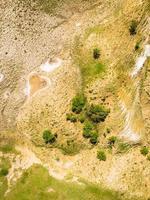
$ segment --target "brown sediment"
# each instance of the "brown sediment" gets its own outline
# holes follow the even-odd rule
[[[47,86],[47,81],[43,78],[38,75],[35,74],[30,77],[29,78],[30,93],[30,97],[31,96],[36,92],[41,89]]]

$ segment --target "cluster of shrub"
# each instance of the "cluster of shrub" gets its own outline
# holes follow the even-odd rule
[[[93,144],[97,144],[98,140],[98,135],[99,137],[98,131],[97,131],[95,126],[89,121],[86,121],[83,128],[83,137],[88,139],[89,138],[90,139],[90,143]]]
[[[90,140],[91,144],[97,144],[99,135],[97,129],[96,124],[104,121],[109,113],[109,110],[100,105],[94,105],[86,106],[87,102],[87,101],[84,95],[83,94],[79,94],[75,96],[72,101],[72,112],[66,115],[66,119],[74,123],[78,121],[79,121],[82,123],[84,123],[83,130],[83,137],[91,139]],[[55,142],[57,137],[57,135],[52,133],[50,130],[45,130],[43,133],[43,138],[46,144],[51,144]]]
[[[106,161],[106,154],[104,150],[98,150],[97,153],[97,158],[101,161]],[[116,136],[112,136],[108,138],[108,147],[111,148],[114,146],[117,140],[117,137]]]
[[[101,122],[104,122],[106,118],[110,111],[102,106],[100,105],[87,105],[87,101],[84,95],[83,94],[79,94],[75,96],[72,101],[72,112],[66,115],[66,119],[72,122],[76,122],[79,121],[82,123],[84,123],[83,130],[83,137],[86,138],[90,139],[90,143],[95,144],[97,144],[99,135],[97,130],[97,126],[96,125]]]

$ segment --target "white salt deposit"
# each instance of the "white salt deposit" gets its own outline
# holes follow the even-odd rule
[[[40,66],[40,69],[43,71],[47,72],[51,72],[55,70],[56,69],[61,66],[62,62],[62,60],[58,58],[53,62],[50,62],[48,61]]]
[[[1,83],[4,79],[4,76],[1,72],[0,74],[0,81]]]
[[[28,78],[25,89],[24,88],[24,92],[26,96],[30,96],[31,87],[29,83],[29,79]]]
[[[131,74],[131,77],[133,77],[137,75],[141,68],[142,68],[148,57],[150,57],[150,45],[145,45],[145,49],[143,53],[142,53],[140,57],[138,57],[134,68]]]
[[[75,24],[77,26],[75,27],[80,27],[81,26],[81,22],[80,24],[79,22]]]
[[[71,168],[73,166],[73,162],[69,161],[70,162],[66,162],[64,165],[64,168],[67,169]]]

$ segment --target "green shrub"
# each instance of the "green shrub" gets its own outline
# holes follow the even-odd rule
[[[142,155],[146,156],[149,152],[149,149],[145,146],[143,146],[140,151]]]
[[[100,150],[97,152],[97,158],[101,161],[106,161],[106,155],[104,151]]]
[[[86,102],[86,98],[83,96],[85,95],[79,94],[77,95],[75,95],[77,96],[73,98],[72,103],[72,111],[78,114],[82,111],[84,107]]]
[[[108,144],[111,146],[113,146],[115,143],[117,139],[117,137],[116,136],[112,136],[108,138]]]
[[[72,113],[68,113],[66,116],[66,119],[74,123],[75,122],[77,122],[77,116]]]
[[[90,119],[92,121],[96,123],[97,123],[105,121],[106,118],[109,113],[109,110],[99,105],[94,105],[92,104],[87,110],[87,115]]]
[[[52,133],[50,130],[45,130],[43,133],[43,138],[46,144],[48,143],[52,143],[55,142],[56,138],[57,137],[53,134]]]
[[[80,114],[79,118],[78,118],[81,123],[84,123],[85,119],[85,116],[82,114]]]
[[[2,168],[0,171],[0,176],[6,176],[8,173],[8,169],[6,168]]]
[[[93,57],[94,59],[98,59],[100,56],[100,50],[97,48],[96,47],[93,51]]]
[[[88,138],[90,138],[91,134],[91,133],[94,129],[94,126],[91,122],[87,121],[84,126],[83,129],[83,137]]]
[[[138,41],[135,46],[135,51],[137,51],[140,47],[140,43]]]
[[[98,140],[98,136],[99,136],[97,131],[95,130],[91,132],[90,137],[90,142],[93,144],[97,144]]]
[[[135,35],[137,32],[137,26],[138,24],[136,20],[132,20],[129,28],[130,35]]]

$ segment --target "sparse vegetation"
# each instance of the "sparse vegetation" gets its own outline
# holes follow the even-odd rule
[[[93,57],[94,59],[98,59],[100,56],[100,50],[97,48],[96,47],[93,51]]]
[[[150,162],[150,154],[148,155],[147,156],[147,160],[149,160]]]
[[[141,199],[150,200],[149,167],[150,161],[149,113],[149,98],[150,90],[149,86],[150,60],[146,59],[149,55],[149,28],[150,0],[129,1],[67,0],[25,0],[7,1],[3,0],[1,6],[2,10],[1,29],[1,56],[0,73],[1,112],[0,116],[1,122],[1,133],[5,132],[5,138],[10,137],[8,133],[12,132],[15,138],[14,146],[20,151],[18,156],[12,153],[14,147],[9,144],[5,144],[4,137],[0,137],[0,199],[13,200],[128,200],[135,194],[135,200]],[[7,181],[7,174],[12,177],[2,197],[1,192],[3,180]],[[142,143],[129,145],[132,140],[136,143],[136,134],[132,133],[132,128],[142,139]],[[1,160],[2,157],[9,159],[13,169],[8,168]],[[74,47],[74,41],[77,36],[79,40],[79,48]],[[77,90],[82,91],[74,97],[72,101],[69,100]],[[24,170],[34,163],[41,163],[41,165],[34,165],[28,170]],[[122,193],[106,190],[107,186]],[[119,140],[124,132],[126,132],[124,140]],[[66,155],[77,155],[73,157],[62,155],[62,151]],[[109,104],[112,113],[106,108]],[[81,178],[91,181],[91,183],[82,180]],[[115,155],[121,153],[128,152],[123,155]],[[55,131],[60,135],[56,138]],[[144,142],[148,147],[142,147]],[[68,112],[68,103],[71,107]],[[29,80],[32,75],[34,80]],[[39,157],[42,162],[37,162]],[[106,186],[97,185],[93,182]],[[101,105],[94,105],[101,102]],[[21,177],[17,178],[23,173]]]
[[[0,152],[1,150],[4,154],[5,153],[15,152],[15,149],[13,144],[11,143],[5,143],[7,144],[2,144],[0,147]]]
[[[129,144],[118,140],[117,143],[117,148],[116,153],[124,153],[128,151],[131,147],[131,145]]]
[[[75,41],[75,45],[73,53],[73,58],[76,65],[80,67],[82,78],[82,86],[84,87],[91,82],[98,78],[103,77],[103,76],[106,71],[106,61],[101,59],[102,60],[97,59],[100,57],[100,50],[98,49],[86,49],[85,44],[86,36],[87,34],[85,34],[84,42],[82,39],[82,42],[78,36]],[[90,35],[91,34],[93,30],[89,30],[88,35]],[[99,30],[98,31],[99,33]]]
[[[2,197],[5,193],[7,190],[7,186],[8,188],[7,183],[7,177],[6,177],[8,173],[11,166],[9,161],[8,158],[2,157],[0,159],[0,199],[2,199]]]
[[[41,200],[63,200],[61,199],[68,200],[117,200],[121,200],[120,194],[118,193],[104,188],[99,185],[89,183],[83,180],[82,181],[83,185],[80,185],[76,183],[61,181],[49,176],[47,169],[39,165],[34,165],[30,168],[25,172],[24,172],[22,176],[13,187],[12,189],[7,195],[5,199],[8,200]],[[48,192],[49,187],[50,188],[54,189],[53,190],[52,192]]]
[[[50,143],[54,143],[56,139],[56,135],[55,135],[49,130],[45,130],[43,133],[43,138],[46,144]]]
[[[61,149],[64,155],[74,155],[78,153],[79,153],[80,149],[81,149],[81,145],[77,144],[74,140],[67,140],[67,142],[66,143],[61,145],[60,149]]]
[[[69,113],[66,115],[66,119],[69,121],[74,122],[72,123],[77,122],[77,116],[76,115],[72,113]]]
[[[0,175],[5,175],[3,176],[7,175],[10,167],[10,163],[7,158],[2,157],[1,159],[0,166]]]
[[[106,161],[106,155],[104,151],[103,150],[99,150],[97,153],[97,158],[101,161]]]
[[[108,114],[109,114],[109,110],[105,108],[102,106],[98,105],[94,105],[92,104],[87,110],[87,116],[89,117],[91,121],[95,123],[104,122]]]
[[[0,176],[0,199],[2,200],[4,195],[8,188],[7,177],[5,176]]]
[[[72,101],[72,111],[78,114],[82,111],[86,103],[86,99],[83,94],[79,94],[75,96]]]
[[[129,29],[130,35],[135,35],[137,32],[137,26],[138,24],[136,20],[132,20],[130,24],[130,25]]]
[[[149,151],[148,147],[144,146],[143,146],[140,151],[142,155],[146,156],[149,152]]]

